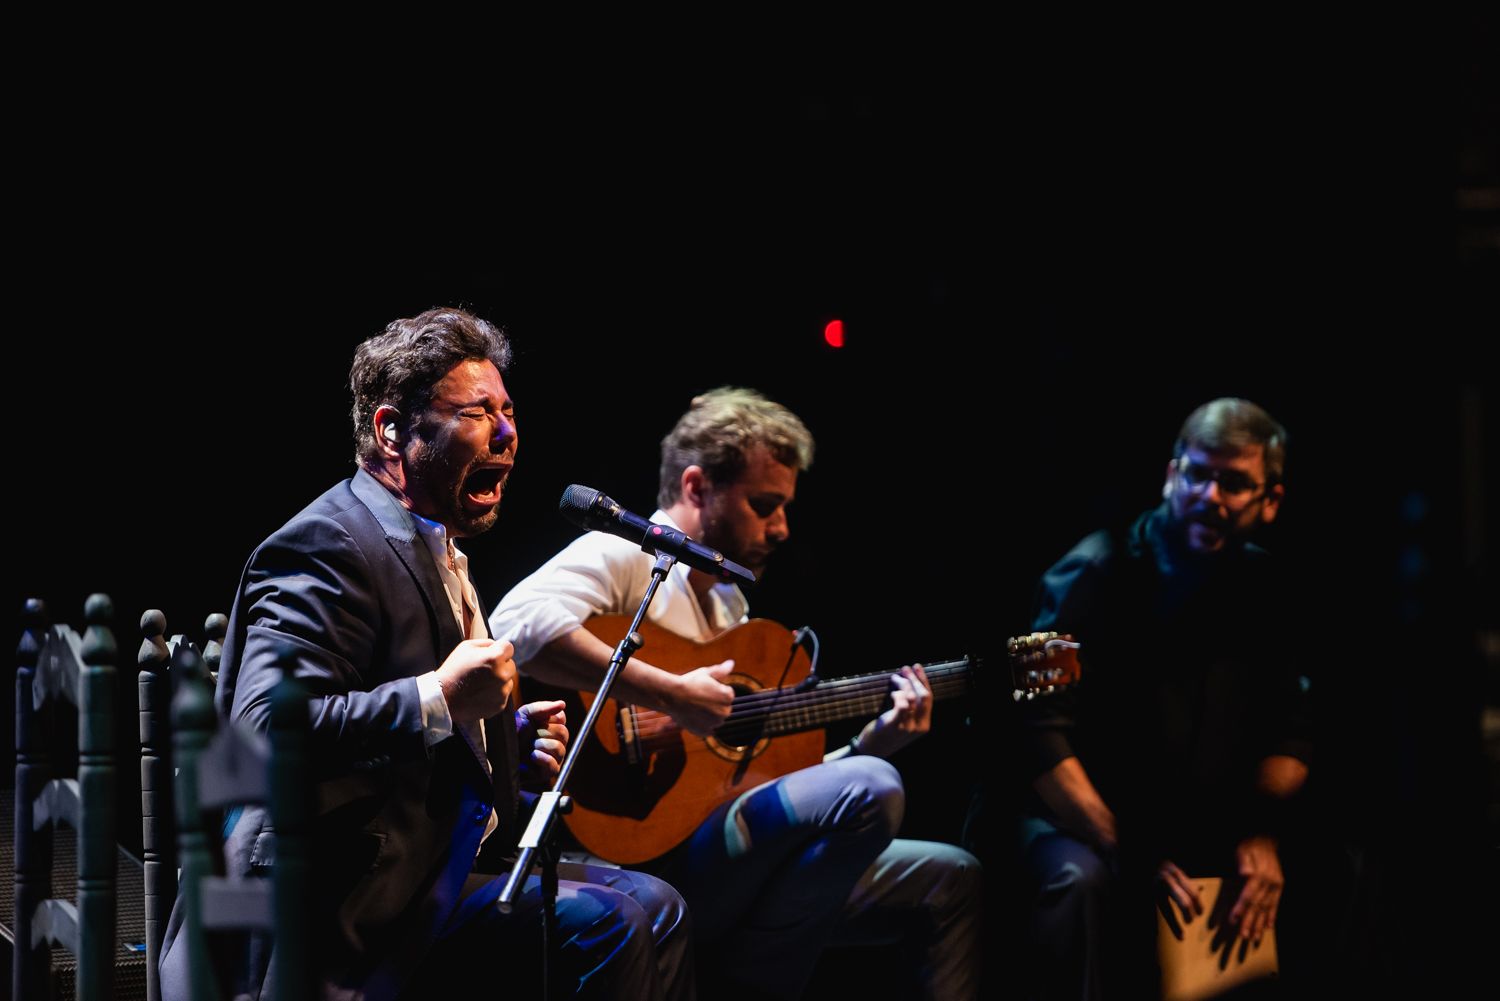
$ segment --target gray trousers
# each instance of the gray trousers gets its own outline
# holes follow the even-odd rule
[[[1105,997],[1148,997],[1156,994],[1155,941],[1156,926],[1154,870],[1138,864],[1122,866],[1117,859],[1106,859],[1097,850],[1041,817],[1027,816],[1021,821],[1021,864],[1032,894],[1026,956],[1026,997],[1049,1001],[1097,1001]]]
[[[653,869],[680,891],[691,912],[700,956],[699,975],[705,997],[795,998],[800,995],[822,950],[829,944],[898,944],[916,967],[909,972],[892,968],[892,984],[909,975],[918,997],[960,999],[977,997],[980,960],[981,872],[976,858],[959,848],[932,842],[892,840],[904,813],[904,794],[897,770],[881,758],[856,755],[804,769],[753,789],[713,813],[684,845]]]

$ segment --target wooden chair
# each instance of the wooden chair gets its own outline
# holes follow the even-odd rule
[[[189,642],[170,646],[168,674],[174,678],[171,708],[171,751],[176,769],[174,791],[183,920],[178,948],[185,948],[191,995],[196,1001],[222,998],[226,993],[213,958],[209,934],[221,931],[262,932],[274,937],[267,988],[281,1001],[298,1001],[311,995],[307,895],[310,874],[308,834],[311,818],[308,747],[309,713],[306,692],[289,674],[272,691],[269,741],[258,732],[216,719],[205,659]],[[223,808],[250,804],[268,806],[275,833],[275,859],[270,880],[226,876],[214,846],[221,844]],[[159,728],[153,731],[154,746],[165,747]]]
[[[144,926],[148,1001],[160,1001],[159,964],[163,939],[178,887],[176,855],[170,713],[173,676],[169,669],[173,651],[190,641],[181,633],[168,640],[166,617],[159,609],[149,609],[140,619],[142,642],[138,652],[138,698],[141,775],[142,840],[144,859]],[[222,643],[227,627],[227,616],[215,613],[205,621],[204,662],[213,678],[222,652]]]
[[[106,595],[94,594],[85,603],[86,628],[82,637],[66,625],[47,626],[45,605],[35,598],[25,602],[16,683],[17,741],[15,801],[15,944],[11,991],[14,998],[44,999],[73,990],[81,1001],[131,996],[127,980],[140,979],[145,958],[122,947],[117,931],[117,873],[123,853],[115,841],[114,697],[116,644],[108,624],[114,614],[111,601]],[[53,897],[54,838],[61,842],[63,824],[77,833],[77,900]],[[64,702],[77,712],[77,777],[54,777],[54,759],[68,757],[53,746],[63,721],[56,710]],[[67,859],[58,858],[58,869],[66,868]]]

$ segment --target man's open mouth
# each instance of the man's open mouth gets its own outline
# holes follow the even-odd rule
[[[463,481],[462,492],[466,501],[477,506],[492,506],[499,503],[501,496],[504,482],[507,477],[511,467],[508,465],[483,467],[472,473]]]

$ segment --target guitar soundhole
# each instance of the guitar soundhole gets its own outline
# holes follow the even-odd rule
[[[758,714],[737,718],[745,714],[739,697],[761,690],[762,685],[751,676],[736,673],[731,675],[725,680],[735,690],[736,702],[734,715],[705,740],[708,747],[718,756],[732,762],[740,762],[759,754],[769,745],[769,737],[764,736],[765,718]]]

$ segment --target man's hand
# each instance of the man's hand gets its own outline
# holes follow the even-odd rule
[[[1201,916],[1205,909],[1202,899],[1186,874],[1174,863],[1169,860],[1163,860],[1158,867],[1158,880],[1170,901],[1175,902],[1179,913],[1170,912],[1170,903],[1163,902],[1163,909],[1174,935],[1179,939],[1185,937],[1180,924],[1190,923],[1195,916]]]
[[[560,700],[528,703],[518,709],[515,718],[518,739],[522,750],[521,758],[522,786],[539,791],[549,788],[560,771],[569,737],[565,714],[565,703]],[[528,755],[525,748],[529,740],[531,747]]]
[[[512,659],[514,646],[509,642],[490,639],[468,639],[456,646],[436,672],[450,716],[455,724],[470,723],[499,713],[510,703],[516,684],[516,668]]]
[[[686,730],[700,736],[711,734],[730,714],[735,693],[724,681],[734,669],[734,660],[727,660],[719,664],[699,668],[680,676],[670,695],[666,700],[668,713]]]
[[[1252,836],[1240,842],[1236,850],[1239,875],[1244,879],[1244,887],[1228,915],[1230,925],[1238,925],[1241,938],[1259,942],[1265,931],[1273,927],[1284,883],[1284,879],[1275,839],[1267,836]]]
[[[891,676],[891,693],[892,707],[868,723],[857,740],[859,753],[886,757],[913,741],[930,730],[933,703],[930,684],[921,664],[901,668],[899,672]]]

